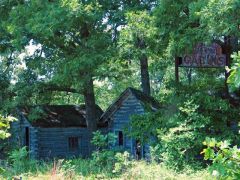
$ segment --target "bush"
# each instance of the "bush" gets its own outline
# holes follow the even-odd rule
[[[26,147],[24,147],[17,150],[12,151],[9,156],[9,164],[11,167],[12,174],[16,175],[18,174],[31,172],[32,173],[37,171],[39,163],[37,160],[31,159],[29,157],[28,152]]]
[[[199,169],[206,166],[203,157],[200,153],[203,148],[202,142],[204,141],[206,137],[216,137],[220,139],[226,137],[235,141],[236,144],[240,139],[227,123],[231,119],[236,119],[238,110],[230,106],[228,102],[216,96],[211,95],[202,96],[199,92],[189,97],[184,96],[184,97],[179,96],[178,102],[174,104],[170,104],[156,112],[150,112],[140,116],[134,116],[131,123],[132,131],[130,135],[136,138],[143,139],[144,143],[149,141],[153,136],[157,137],[155,141],[150,145],[152,146],[151,151],[152,159],[163,162],[167,166],[176,170],[182,170],[185,168]]]
[[[111,145],[115,143],[115,135],[109,132],[106,136],[102,134],[98,131],[94,133],[94,136],[91,142],[96,146],[96,151],[92,153],[92,158],[91,162],[94,167],[96,167],[99,172],[104,170],[108,173],[111,173],[118,174],[125,170],[130,164],[129,157],[129,153],[127,152],[123,152],[122,153],[120,149],[113,149],[115,148],[110,149]]]
[[[114,144],[116,139],[116,136],[112,133],[108,133],[107,135],[103,135],[100,131],[97,131],[93,133],[93,137],[91,141],[91,142],[97,149],[97,151],[108,148],[110,146]]]
[[[15,118],[11,117],[5,117],[0,114],[0,140],[3,139],[7,138],[11,135],[10,134],[8,131],[10,128],[10,123],[16,120]]]
[[[205,160],[211,160],[212,164],[209,168],[210,173],[214,176],[220,179],[240,179],[240,149],[236,146],[230,147],[230,145],[229,141],[222,141],[218,142],[213,138],[208,138],[202,143],[207,146],[203,151]]]
[[[131,161],[129,161],[129,153],[125,151],[124,153],[116,153],[114,157],[115,157],[115,161],[114,168],[112,172],[117,174],[121,173],[127,169],[131,164]]]

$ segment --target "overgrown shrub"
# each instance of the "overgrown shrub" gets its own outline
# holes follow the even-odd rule
[[[202,143],[206,137],[215,137],[219,139],[224,137],[233,140],[237,143],[239,142],[239,137],[233,130],[231,126],[229,126],[229,122],[233,120],[238,116],[237,109],[230,105],[229,102],[214,94],[204,93],[191,93],[185,88],[185,95],[174,96],[174,99],[168,99],[172,103],[167,104],[157,112],[149,112],[143,115],[133,116],[131,124],[131,131],[130,135],[136,138],[143,139],[143,143],[147,142],[151,142],[151,137],[157,137],[151,144],[152,159],[162,162],[169,167],[174,169],[181,170],[187,167],[198,169],[206,165],[200,152],[202,151],[203,147]]]
[[[179,112],[172,117],[171,121],[175,122],[172,127],[171,127],[166,131],[161,132],[160,130],[158,136],[161,142],[162,146],[162,161],[168,166],[175,167],[173,168],[181,169],[190,165],[196,165],[196,159],[201,151],[202,147],[201,143],[204,139],[205,133],[205,128],[204,130],[205,125],[209,124],[210,118],[205,116],[201,114],[197,111],[199,107],[191,100],[184,102],[183,106],[179,107]]]
[[[10,123],[16,120],[15,118],[11,117],[5,117],[0,114],[0,140],[3,139],[7,138],[11,135],[10,134],[8,131],[10,128]]]
[[[12,174],[16,174],[32,172],[36,172],[37,170],[38,165],[39,165],[38,161],[33,159],[29,158],[29,155],[26,147],[25,147],[15,150],[12,151],[9,156],[9,164],[11,167]]]
[[[91,143],[97,148],[96,151],[101,151],[99,150],[105,149],[114,144],[116,139],[116,137],[113,133],[109,133],[105,135],[100,132],[101,131],[97,131],[93,133],[93,139],[92,137]]]
[[[222,141],[218,142],[213,138],[206,138],[206,139],[203,143],[206,147],[203,151],[205,160],[211,160],[212,164],[209,168],[210,173],[214,176],[219,179],[240,179],[240,149],[236,146],[231,147],[229,141]]]
[[[115,142],[116,138],[114,134],[110,133],[106,135],[101,134],[99,131],[96,131],[93,138],[91,142],[96,146],[96,151],[92,153],[92,158],[91,162],[93,165],[95,167],[100,171],[104,170],[110,173],[118,174],[125,170],[131,164],[129,160],[129,153],[127,152],[123,152],[119,149],[111,148],[111,147]]]

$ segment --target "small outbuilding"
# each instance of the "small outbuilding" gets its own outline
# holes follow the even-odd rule
[[[117,141],[114,145],[130,152],[133,157],[139,158],[146,157],[149,153],[149,145],[147,144],[140,145],[139,141],[133,138],[127,136],[124,132],[125,129],[131,130],[131,127],[129,127],[132,115],[141,115],[147,112],[149,108],[153,111],[160,109],[160,104],[152,97],[147,95],[140,91],[133,88],[127,88],[117,99],[105,112],[101,117],[100,121],[106,123],[108,122],[108,132],[114,133],[117,137]]]
[[[73,157],[88,157],[91,153],[91,134],[87,127],[86,118],[86,109],[84,105],[79,106],[69,105],[41,105],[43,106],[25,107],[17,108],[18,121],[12,123],[11,129],[12,137],[12,142],[20,147],[26,146],[29,152],[30,157],[40,159],[62,158]],[[133,88],[127,88],[117,99],[104,113],[99,106],[96,106],[98,119],[97,128],[104,133],[112,132],[118,137],[114,146],[129,152],[133,157],[140,158],[146,157],[149,152],[149,144],[140,144],[139,140],[129,137],[125,133],[125,129],[131,130],[130,123],[132,115],[142,115],[150,110],[155,111],[159,109],[160,107],[159,103],[152,97],[147,95],[140,91]]]
[[[66,105],[43,105],[45,106],[26,107],[22,107],[17,109],[18,120],[12,124],[12,137],[13,141],[21,147],[26,146],[29,151],[30,157],[37,158],[44,158],[42,159],[57,157],[61,158],[66,157],[78,156],[85,157],[89,156],[90,152],[90,133],[87,127],[86,118],[86,111],[84,105],[80,106]],[[99,130],[103,130],[107,128],[107,123],[100,123],[99,121],[98,126]],[[96,106],[98,118],[104,113],[99,106]],[[30,121],[31,118],[35,118],[34,120]],[[37,113],[32,113],[33,111],[37,111]]]

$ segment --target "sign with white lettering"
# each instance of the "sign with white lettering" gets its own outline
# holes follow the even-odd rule
[[[184,56],[179,58],[179,66],[182,67],[205,67],[210,68],[210,67],[214,68],[221,67],[225,67],[226,65],[226,55],[224,54],[222,54],[222,50],[221,46],[215,43],[211,44],[213,45],[207,46],[203,44],[198,44],[195,48],[192,55],[184,55]]]

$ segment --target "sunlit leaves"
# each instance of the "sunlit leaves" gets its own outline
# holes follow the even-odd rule
[[[202,9],[200,12],[201,17],[201,21],[206,27],[210,34],[215,35],[221,36],[225,35],[239,36],[240,12],[239,14],[240,2],[237,0],[210,0]]]
[[[234,63],[230,71],[230,75],[228,79],[228,83],[229,83],[231,88],[233,89],[231,90],[237,90],[240,86],[240,52],[237,53],[239,54],[236,53],[232,55],[233,60],[234,58]]]
[[[199,20],[201,20],[195,14],[198,9],[202,7],[202,1],[190,1],[192,0],[177,1],[161,0],[159,6],[155,9],[156,23],[160,36],[160,41],[162,44],[161,49],[162,47],[163,53],[167,48],[168,52],[167,53],[168,57],[174,56],[177,54],[182,55],[180,54],[184,53],[191,51],[192,47],[198,42],[205,41],[209,38],[206,34],[205,29],[201,27]]]
[[[0,139],[4,139],[9,137],[10,135],[11,134],[7,131],[10,129],[10,123],[16,120],[14,119],[16,118],[10,117],[5,117],[1,115],[0,116]]]
[[[155,37],[157,32],[156,33],[156,28],[153,23],[153,21],[154,17],[149,14],[149,12],[145,11],[137,11],[133,12],[127,12],[126,17],[127,25],[122,27],[122,29],[120,33],[120,39],[118,43],[120,51],[120,54],[123,59],[130,60],[134,60],[139,61],[139,56],[140,58],[143,54],[148,56],[149,57],[154,54],[155,53],[153,53],[157,45]]]
[[[239,165],[240,167],[240,150],[237,146],[231,147],[229,141],[226,141],[228,140],[218,142],[213,138],[206,138],[206,139],[203,143],[203,144],[208,147],[204,149],[202,153],[204,153],[204,159],[207,160],[212,160],[213,162],[209,169],[212,175],[221,178],[226,179],[238,179],[240,176]]]
[[[204,149],[203,152],[205,156],[204,158],[205,160],[209,159],[213,159],[215,154],[214,155],[214,150],[210,148],[206,148],[208,149]]]

